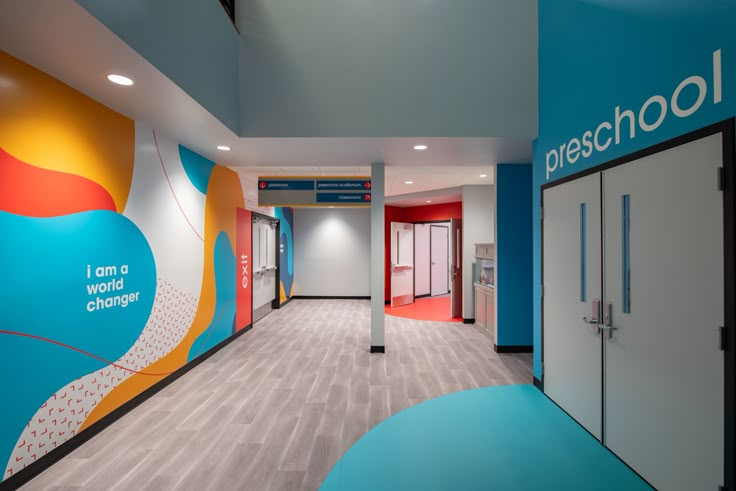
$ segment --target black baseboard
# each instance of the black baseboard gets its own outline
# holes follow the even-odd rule
[[[519,346],[499,346],[494,343],[494,348],[495,352],[500,353],[533,353],[533,346],[527,346],[523,345]]]
[[[432,294],[424,294],[422,295],[415,295],[415,297],[413,298],[418,299],[428,297],[432,296],[430,295]]]
[[[463,318],[463,323],[466,324],[474,324],[475,322],[475,318]]]
[[[385,346],[375,346],[371,345],[370,352],[373,353],[385,353]]]
[[[312,296],[299,295],[291,297],[294,299],[303,300],[320,300],[331,299],[352,300],[369,300],[372,298],[369,296]]]
[[[121,418],[132,410],[194,368],[242,335],[252,329],[253,325],[249,325],[242,329],[185,365],[117,408],[72,438],[10,477],[0,483],[0,491],[15,490],[24,485]]]
[[[539,379],[535,377],[533,377],[533,385],[541,391],[544,392],[544,387],[543,382]]]
[[[385,305],[390,305],[391,301],[390,303],[390,300],[385,300]]]
[[[288,297],[284,302],[280,304],[279,308],[282,308],[292,301],[294,297]]]

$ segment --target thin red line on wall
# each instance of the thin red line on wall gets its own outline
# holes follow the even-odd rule
[[[156,377],[168,376],[177,370],[166,372],[156,373],[144,372],[132,369],[115,363],[98,356],[76,347],[51,339],[27,333],[5,330],[0,330],[0,335],[9,335],[29,338],[54,344],[80,353],[103,362],[109,365],[137,374],[149,376],[158,376]],[[213,324],[217,322],[227,306],[236,300],[232,299],[220,307],[220,311],[214,318]],[[202,354],[202,350],[211,335],[211,329],[202,345],[194,358],[196,358]]]
[[[78,352],[103,362],[109,365],[131,372],[143,375],[154,376],[163,376],[170,375],[174,371],[162,373],[151,373],[143,372],[128,368],[109,361],[103,358],[73,346],[51,339],[26,333],[4,330],[0,330],[0,334],[25,337],[50,343]]]
[[[155,130],[152,130],[153,135],[160,162],[167,181],[175,201],[185,219],[190,227],[200,240],[204,241],[203,237],[200,235],[191,223],[185,213],[175,193],[172,185],[168,176],[160,151],[155,132]]]

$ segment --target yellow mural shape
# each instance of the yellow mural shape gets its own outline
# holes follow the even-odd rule
[[[221,230],[226,233],[232,245],[236,245],[236,207],[244,207],[244,199],[238,173],[216,164],[210,178],[205,205],[205,227],[204,256],[205,260],[199,305],[191,327],[179,345],[171,352],[160,360],[143,369],[143,373],[164,374],[173,372],[185,365],[191,348],[195,340],[205,331],[212,321],[215,311],[216,296],[214,262],[215,241]],[[163,379],[165,375],[155,376],[140,374],[135,374],[113,390],[99,403],[81,427],[80,431],[85,429],[109,413]]]
[[[0,148],[28,164],[45,169],[64,172],[85,177],[97,183],[110,193],[119,213],[124,210],[133,176],[135,131],[134,121],[93,100],[56,79],[0,50]]]

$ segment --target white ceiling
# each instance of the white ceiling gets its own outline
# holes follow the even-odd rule
[[[296,175],[303,174],[332,175],[369,175],[371,162],[382,161],[387,165],[386,196],[487,182],[477,176],[484,173],[492,177],[491,167],[497,163],[531,162],[531,143],[528,139],[483,138],[240,138],[73,0],[1,0],[0,5],[0,48],[48,73],[96,100],[135,120],[143,121],[218,163],[229,166],[249,179],[258,175]],[[121,87],[109,83],[104,76],[109,73],[124,73],[136,82],[132,87]],[[429,150],[415,151],[412,147],[419,143],[428,145]],[[214,147],[225,144],[233,149],[229,152],[218,151]],[[403,185],[403,180],[414,180],[413,186]]]

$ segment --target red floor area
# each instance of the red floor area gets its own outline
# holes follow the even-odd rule
[[[386,314],[394,316],[419,320],[423,320],[449,322],[462,322],[462,317],[451,318],[450,305],[450,299],[449,295],[436,297],[426,297],[418,299],[412,304],[394,308],[387,305],[385,309]]]

